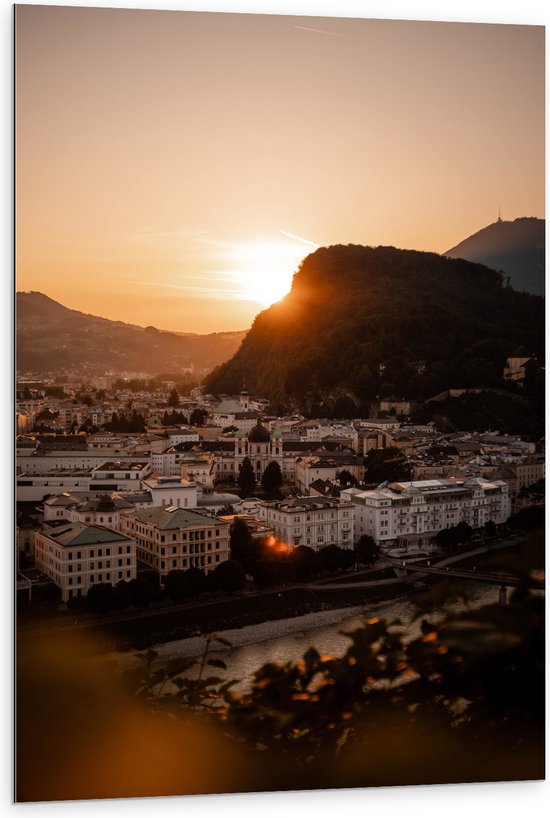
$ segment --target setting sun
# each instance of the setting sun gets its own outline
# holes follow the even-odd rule
[[[270,242],[259,241],[246,245],[240,246],[236,255],[240,269],[236,276],[241,299],[256,302],[266,307],[283,298],[290,290],[293,276],[303,258],[307,255],[308,251],[303,245],[295,241],[276,241]]]

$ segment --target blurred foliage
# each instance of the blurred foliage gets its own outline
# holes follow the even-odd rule
[[[383,752],[374,742],[385,730],[398,731],[393,740],[416,735],[428,741],[431,730],[447,738],[449,749],[458,743],[468,749],[472,781],[476,779],[473,760],[483,758],[481,769],[487,770],[488,757],[500,758],[503,745],[511,755],[526,753],[533,763],[531,778],[543,776],[542,742],[544,729],[544,599],[522,587],[513,592],[508,606],[493,604],[477,609],[448,610],[460,596],[449,583],[439,583],[417,599],[418,617],[422,618],[420,635],[407,643],[399,625],[372,618],[347,634],[351,643],[342,657],[321,655],[311,647],[298,662],[269,662],[257,670],[248,689],[235,691],[235,680],[204,677],[208,666],[223,667],[225,663],[207,658],[213,637],[209,638],[202,658],[183,661],[183,665],[166,665],[151,673],[155,657],[151,652],[145,655],[149,682],[139,689],[153,707],[170,707],[176,702],[187,707],[209,707],[210,717],[222,722],[224,734],[296,770],[313,764],[325,767],[339,757],[363,753],[365,768],[370,764],[372,751]],[[542,569],[541,536],[534,536],[515,559],[514,568],[522,578]],[[449,750],[444,766],[440,757],[437,772],[426,768],[413,782],[444,780],[469,780],[455,777],[460,765]],[[181,675],[193,665],[201,669],[194,680]],[[409,771],[405,771],[401,783],[409,782]],[[500,778],[498,764],[490,775]],[[369,783],[389,783],[387,779]],[[168,692],[170,684],[178,688]]]

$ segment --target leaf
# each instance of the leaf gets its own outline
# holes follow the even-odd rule
[[[166,671],[168,676],[171,677],[184,672],[198,663],[197,658],[187,657],[178,657],[169,661],[166,666]]]
[[[219,634],[214,634],[213,636],[213,640],[229,648],[233,648],[233,645],[231,641],[225,638],[218,635]]]
[[[206,665],[209,666],[218,668],[223,669],[227,669],[226,663],[223,660],[215,658],[211,658],[206,661]]]
[[[343,733],[340,736],[337,742],[336,747],[336,754],[340,753],[343,748],[347,742],[352,731],[349,727],[344,729]]]

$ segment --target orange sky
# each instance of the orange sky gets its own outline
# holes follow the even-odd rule
[[[269,300],[282,295],[299,260],[316,246],[337,243],[383,244],[442,252],[496,219],[500,204],[503,219],[544,215],[544,28],[538,27],[56,7],[18,6],[16,10],[16,150],[17,290],[39,290],[67,306],[115,319],[173,330],[201,332],[244,329]]]

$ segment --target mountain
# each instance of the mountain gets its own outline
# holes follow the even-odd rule
[[[503,284],[502,274],[478,264],[428,253],[386,247],[340,246],[321,248],[305,258],[294,278],[290,294],[258,315],[236,354],[205,378],[206,389],[215,394],[236,392],[245,382],[247,389],[271,399],[274,411],[284,408],[299,409],[307,414],[352,415],[367,410],[371,400],[393,394],[422,400],[450,387],[501,386],[501,377],[506,358],[522,343],[542,363],[544,352],[544,299],[515,291]]]
[[[39,292],[17,292],[16,299],[17,368],[21,371],[58,371],[85,365],[99,369],[140,371],[158,374],[162,372],[181,373],[192,365],[197,376],[201,376],[232,356],[245,336],[245,332],[214,333],[206,335],[165,332],[152,327],[144,328],[134,325],[90,315],[66,307]]]
[[[509,284],[516,290],[544,296],[545,286],[545,219],[523,217],[510,221],[499,220],[477,232],[447,251],[444,255],[454,258],[460,258],[483,264],[496,270],[503,271],[510,279]]]

